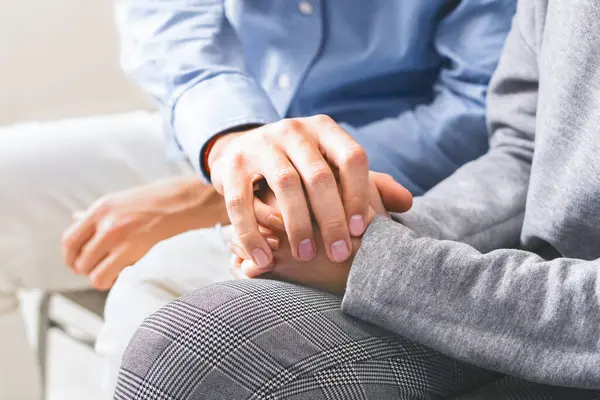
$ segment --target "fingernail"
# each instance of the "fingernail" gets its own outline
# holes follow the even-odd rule
[[[342,262],[346,260],[350,256],[350,252],[349,248],[347,244],[344,240],[340,240],[335,242],[331,245],[331,252],[333,256],[335,262]]]
[[[355,215],[350,218],[349,225],[349,229],[352,236],[361,236],[364,232],[366,228],[363,216],[359,215]]]
[[[270,266],[270,261],[266,253],[263,249],[259,248],[252,250],[252,256],[255,262],[259,267],[264,269]]]
[[[284,222],[279,216],[275,215],[270,215],[268,219],[268,222],[271,227],[277,230],[283,231],[285,230],[285,226]]]
[[[309,261],[313,259],[315,255],[315,247],[313,241],[310,239],[306,239],[301,241],[298,248],[298,252],[301,260],[304,261]]]
[[[279,239],[270,237],[269,236],[266,240],[272,250],[278,250],[280,245]]]

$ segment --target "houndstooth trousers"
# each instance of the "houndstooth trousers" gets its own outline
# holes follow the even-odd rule
[[[146,399],[177,400],[210,400],[273,399],[307,400],[460,399],[600,399],[600,392],[548,387],[508,377],[457,361],[386,331],[343,314],[340,309],[341,298],[309,288],[270,280],[241,280],[212,285],[176,300],[146,319],[133,338],[124,356],[114,399],[122,400]]]

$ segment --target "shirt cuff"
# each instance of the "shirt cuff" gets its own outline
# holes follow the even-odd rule
[[[225,73],[200,82],[185,91],[177,101],[173,109],[171,125],[176,139],[196,170],[209,182],[210,178],[204,169],[203,148],[214,136],[238,126],[249,125],[262,125],[278,121],[280,117],[265,91],[249,76],[237,73]]]
[[[342,310],[347,313],[357,318],[367,320],[374,315],[385,311],[385,296],[380,296],[379,291],[389,287],[388,282],[393,279],[388,275],[392,272],[386,270],[384,266],[391,265],[390,257],[394,258],[393,262],[397,262],[402,242],[398,242],[398,238],[401,237],[409,242],[417,236],[414,232],[400,224],[382,216],[376,216],[367,229],[362,239],[361,244],[352,264],[345,294],[342,303]],[[389,224],[394,224],[394,235],[390,235]]]

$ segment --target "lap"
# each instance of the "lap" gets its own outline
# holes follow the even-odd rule
[[[600,391],[560,387],[556,387],[530,382],[509,376],[503,376],[502,378],[487,383],[469,392],[462,394],[453,400],[503,400],[507,399],[516,400],[600,400]]]
[[[340,309],[341,298],[308,288],[274,281],[254,280],[227,282],[207,287],[172,302],[144,321],[124,356],[115,398],[166,398],[191,399],[217,398],[240,399],[331,399],[336,398],[381,399],[405,397],[412,398],[442,398],[470,389],[494,379],[499,375],[457,361],[381,329],[343,314]]]
[[[71,222],[71,216],[74,211],[83,210],[100,197],[109,193],[162,178],[192,172],[188,163],[167,163],[164,154],[163,138],[159,117],[145,112],[128,114],[19,125],[0,129],[0,221],[0,278],[9,276],[11,280],[26,288],[71,289],[87,285],[86,279],[75,276],[63,265],[60,250],[60,238],[63,231]]]
[[[214,283],[231,279],[228,268],[230,255],[227,246],[232,227],[217,228],[196,230],[177,235],[158,244],[137,263],[125,269],[120,275],[110,293],[105,308],[105,321],[97,341],[96,349],[98,354],[103,357],[107,370],[107,386],[110,391],[114,387],[123,353],[132,337],[145,318],[165,305],[179,297]]]

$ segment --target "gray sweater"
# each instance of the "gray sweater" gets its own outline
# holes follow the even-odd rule
[[[416,201],[413,211],[392,220],[377,217],[368,229],[352,268],[343,306],[345,312],[378,325],[458,359],[493,370],[541,383],[586,388],[600,388],[600,0],[522,0],[488,97],[488,115],[492,146],[488,154],[469,164]]]

